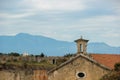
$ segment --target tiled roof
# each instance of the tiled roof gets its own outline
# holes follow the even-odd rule
[[[99,63],[105,66],[111,68],[109,69],[114,69],[114,67],[115,63],[116,63],[120,62],[120,54],[91,54],[92,58],[98,62]]]

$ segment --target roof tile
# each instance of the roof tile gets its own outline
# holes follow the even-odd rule
[[[116,63],[120,62],[120,55],[118,54],[91,54],[92,58],[98,62],[99,63],[104,65],[105,66],[110,67],[108,68],[114,69],[114,67],[115,63]]]

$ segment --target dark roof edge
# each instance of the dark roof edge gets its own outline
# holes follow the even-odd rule
[[[90,40],[82,39],[78,39],[73,42],[78,42],[80,40],[87,42]]]
[[[82,54],[81,54],[77,55],[77,56],[72,58],[69,60],[65,62],[53,69],[49,71],[48,70],[48,74],[49,74],[55,71],[56,70],[57,70],[68,64],[76,59],[80,57],[82,57],[87,60],[91,62],[96,64],[98,66],[106,70],[109,70],[110,72],[111,69],[101,64],[89,57]]]

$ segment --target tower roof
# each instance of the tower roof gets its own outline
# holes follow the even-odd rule
[[[82,38],[82,37],[79,39],[75,40],[75,42],[83,41],[87,42],[90,41]]]

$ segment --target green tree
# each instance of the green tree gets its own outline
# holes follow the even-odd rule
[[[20,54],[15,52],[12,52],[7,55],[14,56],[20,56]]]
[[[120,63],[116,63],[114,66],[114,71],[112,71],[109,73],[103,76],[100,80],[120,80]]]
[[[68,53],[69,54],[65,54],[64,57],[70,57],[74,56],[74,54]]]
[[[103,76],[100,80],[120,80],[120,70],[119,72],[113,71]]]
[[[40,57],[45,57],[44,53],[42,53],[41,52]]]
[[[120,61],[118,64],[117,62],[114,66],[114,70],[116,71],[120,71]]]
[[[0,55],[3,55],[3,53],[0,53]]]

